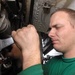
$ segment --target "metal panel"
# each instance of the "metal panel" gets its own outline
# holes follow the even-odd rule
[[[45,32],[46,34],[49,24],[50,20],[49,22],[50,19],[50,16],[52,12],[53,12],[57,9],[65,7],[69,7],[70,8],[70,7],[75,9],[74,6],[75,8],[75,0],[34,0],[34,4],[33,13],[33,19],[32,17],[33,24],[36,28],[38,31]],[[73,3],[73,4],[72,5],[72,3]],[[69,5],[70,5],[71,6],[69,6]]]

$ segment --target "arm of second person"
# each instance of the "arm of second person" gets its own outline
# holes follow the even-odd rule
[[[33,25],[29,25],[26,27],[21,28],[23,29],[18,29],[17,31],[13,31],[12,33],[12,37],[13,37],[16,43],[22,51],[23,61],[23,70],[27,69],[29,67],[34,65],[41,64],[41,60],[40,49],[40,45],[39,36],[37,32],[37,31]]]

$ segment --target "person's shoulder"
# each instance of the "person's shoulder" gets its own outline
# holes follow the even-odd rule
[[[60,54],[59,56],[55,56],[50,58],[43,66],[50,66],[54,64],[56,63],[54,62],[57,62],[62,59],[60,58],[62,57]]]
[[[70,65],[70,66],[66,68],[66,70],[62,73],[65,75],[75,75],[75,65]]]

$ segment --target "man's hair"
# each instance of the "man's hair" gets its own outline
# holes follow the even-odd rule
[[[61,8],[59,9],[58,9],[50,15],[52,16],[54,13],[59,12],[64,12],[68,14],[72,21],[73,20],[75,24],[75,10],[67,8]]]

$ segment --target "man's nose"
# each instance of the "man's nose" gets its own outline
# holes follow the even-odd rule
[[[53,37],[55,34],[55,29],[52,28],[49,32],[48,35],[49,37]]]

